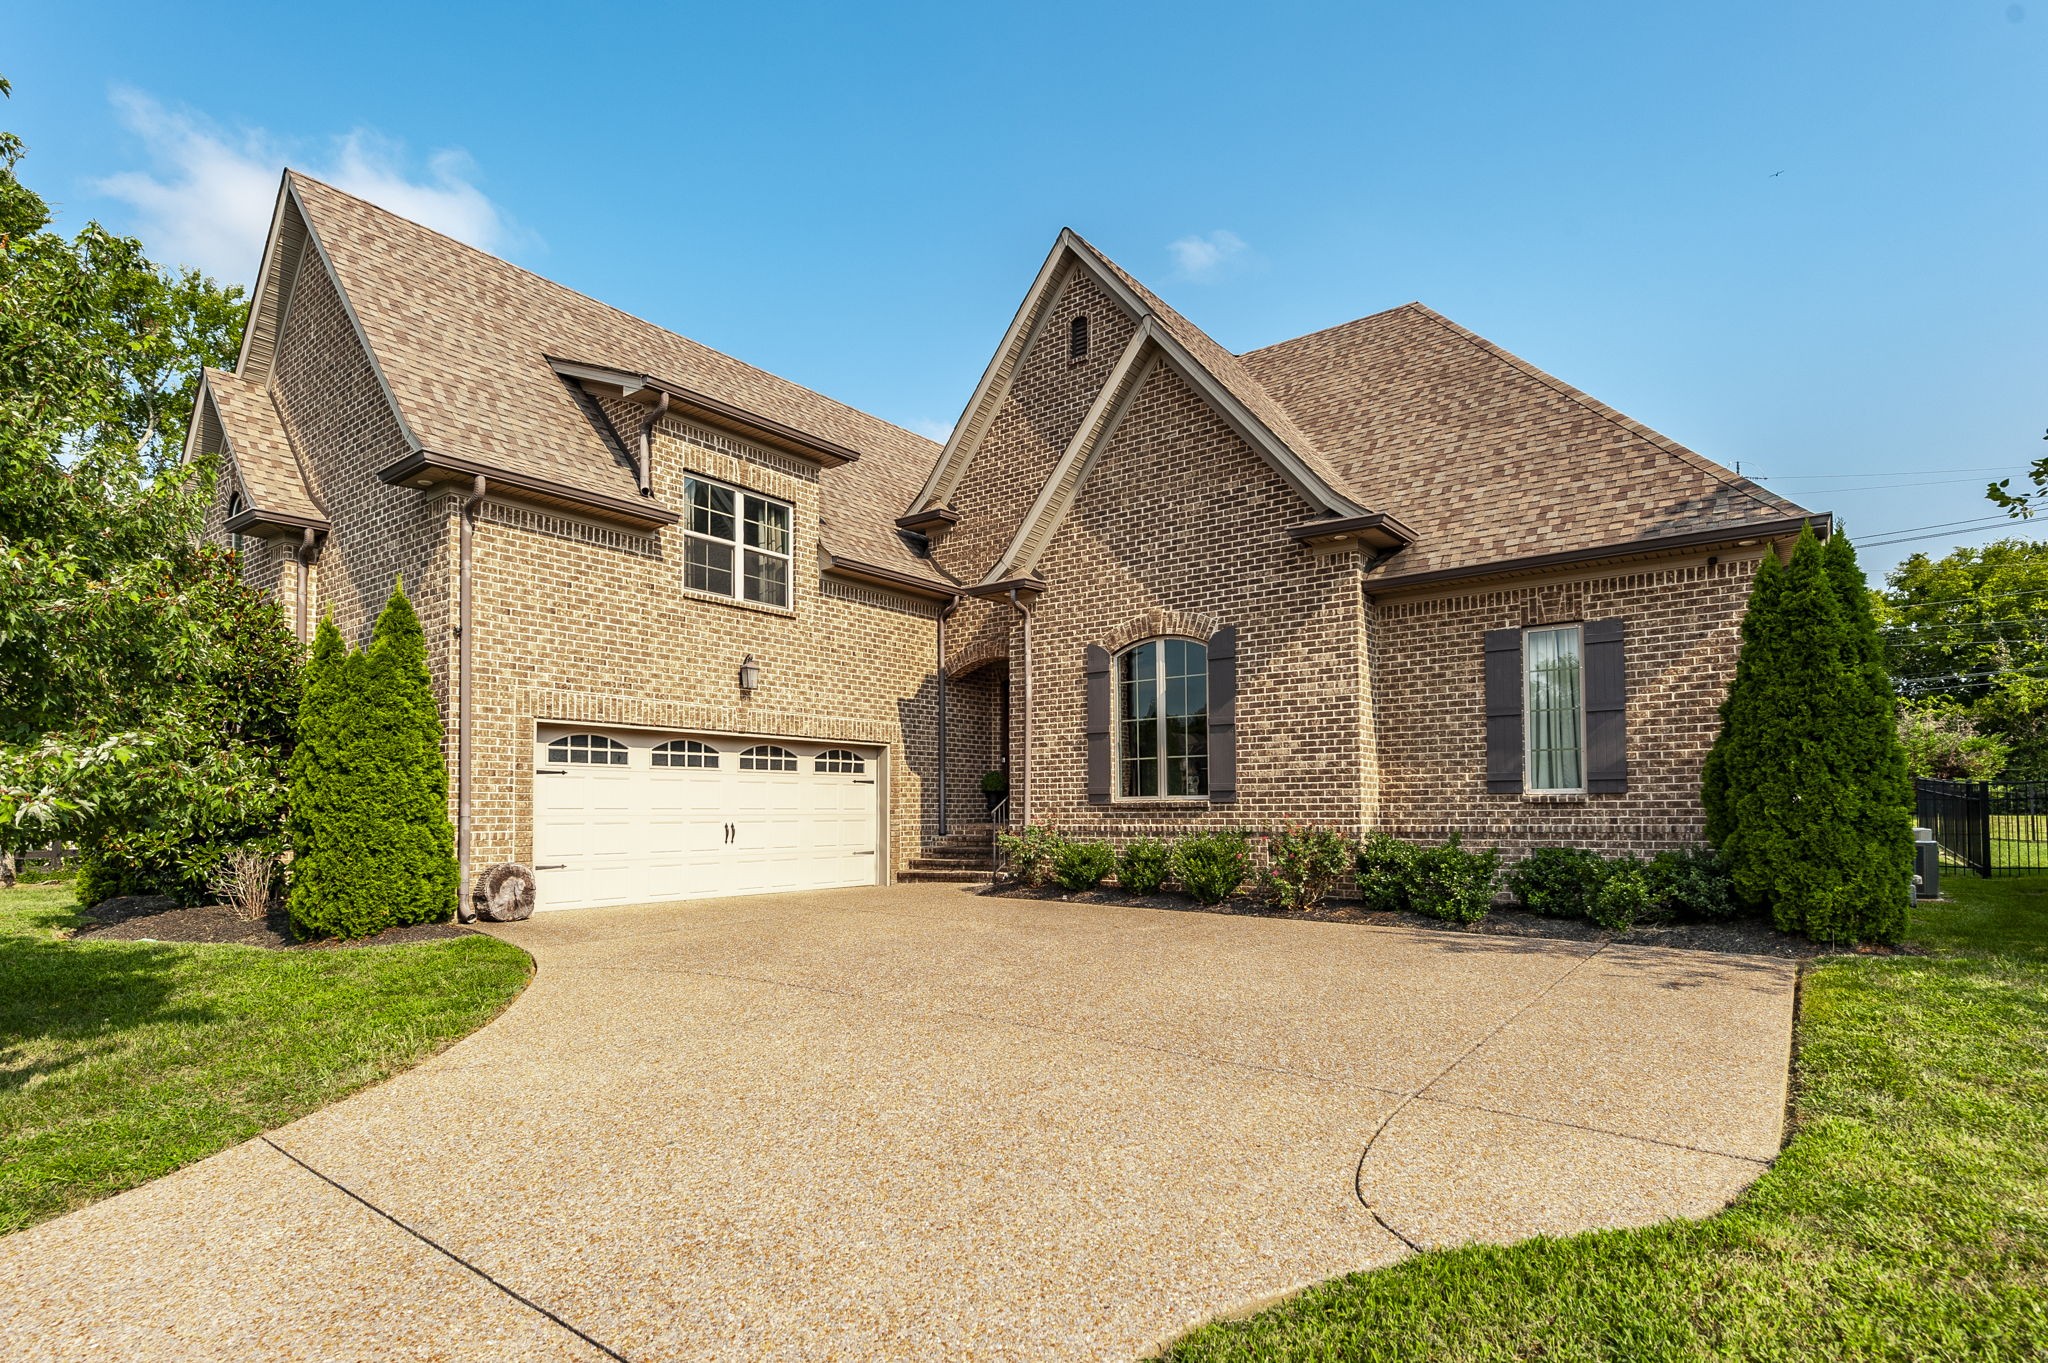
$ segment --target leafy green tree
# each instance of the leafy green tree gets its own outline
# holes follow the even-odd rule
[[[1767,554],[1759,570],[1743,629],[1743,650],[1702,786],[1710,837],[1726,860],[1738,897],[1769,908],[1778,927],[1825,940],[1897,940],[1903,931],[1911,852],[1909,787],[1895,733],[1888,690],[1881,690],[1872,630],[1858,623],[1843,597],[1862,588],[1852,555],[1828,552],[1810,532],[1803,532],[1787,565]]]
[[[458,886],[440,714],[433,695],[422,628],[399,582],[380,616],[367,649],[348,654],[330,622],[323,621],[302,702],[299,749],[293,768],[295,850],[289,906],[295,929],[306,935],[360,937],[399,925],[445,921],[455,912]]]
[[[88,223],[72,238],[51,230],[48,203],[19,180],[22,140],[0,132],[0,618],[0,856],[45,839],[78,841],[85,855],[84,897],[119,888],[195,896],[228,841],[274,833],[296,686],[296,648],[275,606],[240,584],[231,555],[197,540],[214,473],[208,462],[176,464],[202,365],[231,363],[240,339],[242,290],[151,263],[138,242]]]
[[[2010,748],[2000,736],[1980,732],[1969,710],[1953,699],[1936,698],[1899,710],[1899,734],[1911,776],[1947,780],[1993,780],[2004,773],[2010,761]]]
[[[1885,660],[1902,694],[1909,698],[1941,694],[1971,702],[1992,692],[2003,674],[2032,672],[2048,675],[2048,543],[2006,538],[1980,547],[1959,548],[1936,560],[1916,553],[1893,570],[1874,606],[1885,643]]]

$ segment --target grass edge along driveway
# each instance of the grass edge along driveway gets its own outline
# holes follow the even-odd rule
[[[64,939],[62,930],[76,924],[71,885],[62,882],[0,890],[0,1233],[12,1232],[152,1179],[283,1124],[420,1062],[495,1017],[523,988],[532,970],[525,952],[486,936],[345,950],[277,951],[254,947]]]
[[[1389,1268],[1333,1280],[1242,1320],[1213,1323],[1180,1340],[1163,1356],[1174,1363],[1250,1360],[1737,1359],[2007,1359],[2048,1357],[2048,880],[1987,881],[1956,875],[1945,884],[1957,902],[1916,911],[1912,940],[1933,956],[1833,957],[1814,962],[1802,983],[1791,1139],[1776,1164],[1728,1210],[1706,1221],[1421,1254]]]

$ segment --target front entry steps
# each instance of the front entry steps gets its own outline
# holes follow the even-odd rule
[[[993,879],[991,868],[991,827],[983,825],[956,828],[946,837],[927,844],[922,853],[910,859],[908,867],[896,877],[900,882],[923,883],[990,883]]]

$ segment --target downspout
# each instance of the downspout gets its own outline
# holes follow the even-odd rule
[[[1021,745],[1017,763],[1022,768],[1015,784],[1017,823],[1028,828],[1030,820],[1030,794],[1032,719],[1032,609],[1022,601],[1018,589],[1012,587],[1009,592],[1010,603],[1022,618],[1022,717],[1020,741]]]
[[[956,596],[940,609],[937,618],[936,643],[936,657],[938,776],[938,804],[937,811],[938,835],[942,838],[948,834],[948,810],[947,791],[948,779],[946,629],[948,619],[959,607],[961,599]]]
[[[316,531],[310,527],[302,529],[302,541],[296,553],[296,633],[302,645],[308,640],[308,612],[309,570],[316,540]]]
[[[472,915],[468,897],[470,884],[472,809],[472,745],[471,730],[473,579],[472,565],[474,529],[487,488],[485,476],[476,474],[470,494],[462,504],[459,525],[459,596],[457,680],[458,780],[457,848],[459,865],[458,918],[467,922]]]
[[[665,390],[659,390],[656,403],[641,426],[638,444],[638,489],[641,496],[650,498],[653,494],[651,480],[652,434],[655,428],[668,412],[670,404],[670,394]]]

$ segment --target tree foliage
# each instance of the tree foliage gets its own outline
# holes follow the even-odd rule
[[[2048,543],[2005,538],[1985,546],[1959,548],[1938,559],[1915,553],[1893,570],[1875,604],[1889,667],[1904,696],[1947,695],[1970,702],[1991,693],[2004,675],[2031,672],[2048,675]]]
[[[1979,548],[1959,548],[1937,560],[1915,554],[1893,571],[1875,604],[1885,638],[1886,657],[1906,704],[1901,733],[1916,756],[1915,774],[1932,776],[1935,767],[1974,771],[1977,779],[2048,780],[2048,544],[2008,538]]]
[[[367,649],[349,652],[331,622],[323,619],[306,673],[292,773],[294,851],[288,911],[302,935],[360,937],[399,925],[444,921],[455,912],[458,886],[440,713],[432,691],[423,632],[400,582],[380,615]]]
[[[1911,861],[1912,793],[1862,574],[1846,541],[1826,547],[1804,531],[1787,565],[1767,554],[1759,568],[1742,632],[1742,652],[1702,783],[1710,838],[1726,861],[1737,895],[1746,902],[1768,906],[1778,927],[1825,940],[1897,940],[1904,930]]]
[[[0,581],[0,853],[45,840],[76,840],[86,856],[86,896],[112,887],[197,895],[226,841],[275,831],[295,690],[296,647],[276,607],[241,584],[231,554],[197,541],[214,471],[206,461],[177,464],[201,365],[231,363],[241,330],[242,290],[154,264],[138,242],[88,223],[70,238],[51,229],[48,203],[19,180],[22,140],[0,132]]]

